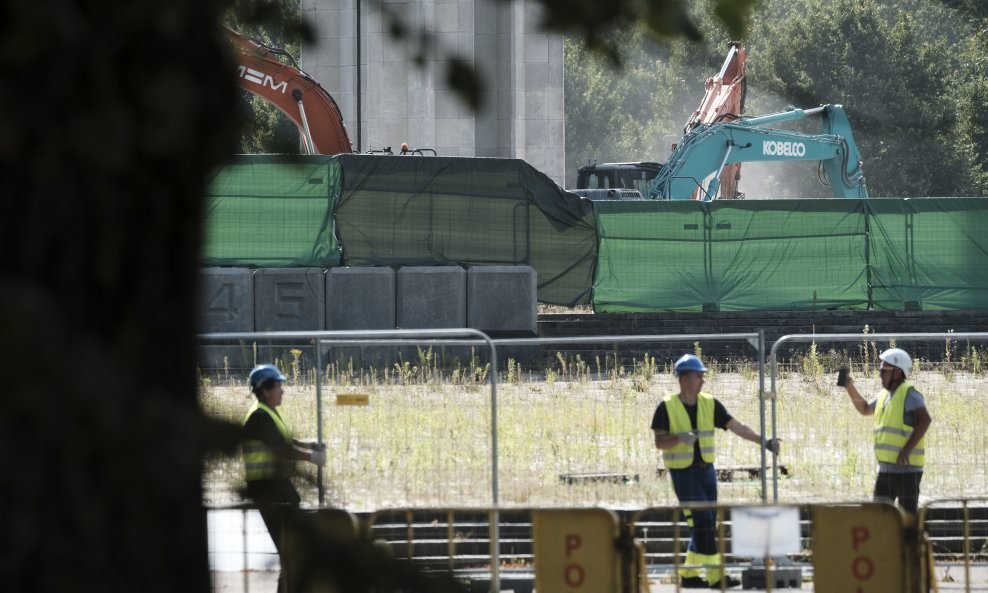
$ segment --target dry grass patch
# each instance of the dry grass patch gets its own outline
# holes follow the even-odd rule
[[[618,372],[565,374],[561,367],[547,376],[502,375],[498,388],[498,475],[500,504],[508,506],[595,506],[639,508],[676,502],[668,479],[655,475],[661,464],[649,427],[655,407],[676,385],[672,376],[658,367]],[[484,506],[491,503],[491,401],[489,385],[461,375],[452,379],[439,373],[416,379],[389,372],[387,378],[323,382],[323,431],[330,458],[323,472],[328,504],[358,511],[400,506]],[[788,373],[777,381],[776,423],[784,447],[779,460],[792,474],[779,482],[779,499],[784,502],[869,500],[876,467],[871,447],[871,419],[857,415],[844,393],[822,369]],[[913,380],[926,397],[934,423],[927,438],[927,469],[922,488],[925,497],[936,498],[982,495],[986,481],[988,438],[977,423],[988,411],[988,381],[978,373],[954,369],[920,371]],[[719,398],[736,418],[759,430],[759,390],[754,365],[739,365],[730,372],[711,371],[704,389]],[[253,398],[241,382],[217,380],[203,382],[201,403],[208,414],[240,423]],[[316,391],[312,383],[301,380],[288,384],[282,411],[298,437],[316,437]],[[239,459],[209,459],[206,476],[207,503],[235,502],[243,479]],[[757,446],[718,430],[718,467],[758,466],[762,459]],[[761,499],[761,484],[757,479],[719,484],[723,502],[755,502]],[[560,474],[610,471],[639,478],[635,483],[565,485]],[[299,487],[309,505],[317,502],[312,465],[300,464]],[[370,394],[369,407],[335,406],[336,393],[357,392]],[[853,370],[862,393],[879,389],[874,368]],[[766,424],[771,427],[771,407],[766,409]]]

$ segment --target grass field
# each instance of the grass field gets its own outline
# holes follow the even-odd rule
[[[656,476],[661,463],[649,428],[653,411],[663,396],[678,387],[666,366],[647,358],[623,369],[560,359],[540,372],[524,372],[513,365],[499,376],[497,398],[499,503],[506,506],[603,506],[611,508],[642,508],[676,503],[668,478]],[[492,503],[491,458],[491,395],[486,368],[475,363],[446,373],[423,361],[422,365],[404,365],[373,374],[330,368],[322,376],[323,428],[329,459],[323,473],[327,504],[358,512],[391,507],[486,506]],[[777,382],[776,435],[783,440],[778,462],[790,472],[778,482],[779,502],[852,501],[869,499],[876,469],[871,444],[872,418],[858,415],[843,390],[833,385],[832,362],[813,351],[807,357],[789,365]],[[927,365],[911,378],[925,397],[934,422],[927,437],[927,466],[921,490],[925,499],[983,495],[986,483],[988,435],[978,424],[988,411],[988,378],[969,360],[953,365]],[[704,390],[720,398],[734,417],[759,431],[759,390],[756,364],[743,362],[711,367]],[[290,377],[282,409],[297,438],[316,438],[316,395],[313,374],[300,368],[298,354],[293,364],[283,365]],[[242,379],[218,377],[203,380],[201,402],[207,414],[240,423],[253,398]],[[238,458],[208,460],[205,487],[209,505],[237,502],[243,476]],[[717,431],[717,467],[722,468],[760,466],[760,448],[727,432]],[[721,502],[759,502],[761,481],[748,479],[719,484]],[[559,475],[594,472],[638,476],[632,483],[563,484]],[[855,364],[852,372],[863,395],[880,389],[875,364]],[[300,463],[297,484],[307,504],[316,504],[315,472],[312,465]],[[369,406],[335,406],[337,393],[368,393]],[[766,403],[766,424],[771,435],[771,403]]]

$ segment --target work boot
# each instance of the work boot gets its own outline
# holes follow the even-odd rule
[[[734,578],[728,575],[723,577],[721,581],[716,581],[708,585],[710,589],[719,589],[723,588],[727,589],[739,586],[742,584],[740,580]]]
[[[697,576],[690,577],[682,577],[680,587],[684,589],[691,589],[708,588],[707,582]]]

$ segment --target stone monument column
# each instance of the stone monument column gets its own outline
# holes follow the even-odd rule
[[[439,155],[514,158],[523,159],[562,185],[565,179],[564,162],[563,38],[537,31],[542,5],[530,0],[505,3],[492,0],[434,0],[369,2],[365,0],[301,0],[302,17],[315,26],[315,43],[302,45],[302,69],[317,79],[339,104],[356,151],[390,147],[396,152],[404,141],[412,148],[433,148]],[[459,99],[446,79],[447,54],[455,53],[475,67],[483,84],[484,107],[476,114]],[[390,37],[382,13],[381,4],[400,15],[410,29],[406,39],[397,42]],[[419,35],[429,30],[433,49],[419,66]]]

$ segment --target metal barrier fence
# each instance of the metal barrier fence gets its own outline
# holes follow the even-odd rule
[[[314,344],[316,361],[323,361],[323,347],[328,345],[375,346],[413,343],[426,345],[435,344],[470,346],[484,346],[489,349],[491,366],[497,370],[497,346],[541,346],[549,344],[607,344],[684,342],[683,335],[589,336],[541,338],[491,339],[481,331],[463,328],[458,329],[390,330],[294,332],[248,332],[200,334],[200,340],[206,342],[268,342],[305,341]],[[688,336],[688,340],[697,343],[709,341],[745,341],[755,349],[758,362],[760,433],[765,433],[764,378],[764,333],[703,334]],[[491,427],[491,503],[499,504],[497,461],[497,372],[489,372]],[[322,382],[321,378],[315,382],[315,395],[317,442],[322,443],[324,439]],[[317,479],[319,486],[319,504],[325,503],[322,473],[320,469]],[[766,476],[762,471],[762,497],[765,498]],[[766,455],[762,452],[762,468],[766,466]]]
[[[962,589],[965,593],[988,590],[988,497],[941,499],[931,501],[920,507],[919,514],[920,529],[930,557],[933,561],[928,564],[934,569],[943,571],[930,574],[924,571],[921,576],[921,582],[935,583],[938,590]],[[951,568],[961,568],[961,574],[951,574]],[[925,569],[928,563],[923,563]]]
[[[498,458],[497,347],[502,346],[542,346],[548,344],[579,344],[596,343],[611,344],[673,342],[689,342],[697,344],[709,341],[742,341],[754,347],[758,366],[758,402],[761,433],[765,435],[764,336],[763,332],[753,333],[681,335],[647,335],[501,339],[493,340],[479,331],[467,329],[444,330],[392,330],[354,331],[219,333],[199,335],[202,342],[223,343],[303,341],[314,345],[318,370],[322,363],[322,347],[343,344],[350,346],[365,345],[374,346],[415,343],[420,344],[440,344],[454,346],[485,346],[489,349],[491,365],[495,371],[488,373],[490,387],[491,503],[496,507],[500,504]],[[321,372],[317,372],[315,403],[317,440],[324,442],[322,378]],[[764,502],[767,492],[766,454],[762,449],[760,470],[761,482],[760,497]],[[316,478],[320,505],[324,504],[323,470],[319,467]],[[499,561],[495,556],[493,563],[493,585],[497,586]],[[492,536],[495,543],[498,539],[497,526],[499,521],[494,521]],[[495,544],[492,549],[496,555],[498,548]]]
[[[816,414],[822,427],[819,431],[831,430],[829,434],[799,434],[790,449],[801,446],[809,449],[820,458],[827,456],[831,457],[829,476],[835,493],[859,492],[861,498],[871,494],[863,480],[874,476],[875,465],[869,426],[862,424],[840,436],[835,428],[843,414],[858,416],[843,394],[827,375],[826,383],[807,381],[808,389],[822,395],[826,403],[814,408],[817,402],[805,397],[793,401],[798,412],[790,418]],[[949,484],[953,495],[976,496],[983,492],[986,476],[985,462],[988,437],[981,437],[981,431],[959,423],[981,415],[979,411],[988,407],[984,394],[971,393],[963,402],[945,407],[944,411],[960,416],[960,420],[938,421],[936,409],[930,409],[935,421],[927,437],[927,470],[923,480],[929,481],[931,468],[948,469],[947,464],[964,455],[971,457],[966,467],[973,468],[973,473],[962,468],[952,469]],[[771,403],[771,435],[779,433],[777,410],[781,398],[777,388],[779,375],[778,354],[781,348],[791,343],[850,344],[893,343],[897,346],[924,348],[937,341],[945,343],[948,350],[959,341],[988,341],[988,332],[947,332],[941,333],[804,334],[782,336],[769,348],[768,363],[771,379],[768,399]],[[911,375],[917,377],[917,389],[925,395],[928,402],[935,393],[926,391],[923,376],[940,387],[958,388],[940,376],[924,375],[920,357],[914,354],[914,369]],[[931,437],[935,439],[940,430],[950,431],[951,438],[943,438],[943,447],[930,446]],[[773,479],[772,501],[779,501],[778,480]],[[957,448],[958,436],[970,442],[970,446]],[[863,372],[874,371],[864,364],[853,365]],[[977,364],[978,351],[974,349],[970,365]],[[839,401],[835,403],[825,397],[836,393]],[[965,406],[966,413],[952,409],[961,405]],[[857,447],[848,447],[849,442],[857,442]],[[934,479],[943,481],[941,476],[933,475]],[[864,393],[864,384],[858,387]]]

